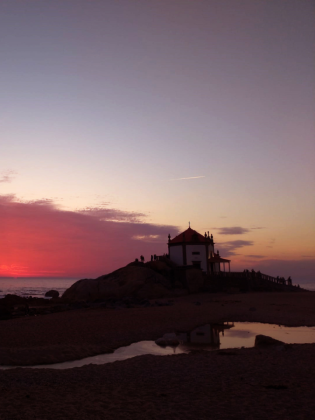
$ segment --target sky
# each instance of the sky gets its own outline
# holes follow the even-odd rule
[[[0,102],[0,276],[94,277],[107,273],[140,257],[167,253],[167,234],[174,236],[190,226],[201,233],[211,231],[221,256],[231,259],[231,270],[258,269],[269,275],[291,276],[294,280],[315,281],[315,118],[315,31],[314,22],[315,2],[310,0],[55,0],[1,0],[0,5],[1,96]]]

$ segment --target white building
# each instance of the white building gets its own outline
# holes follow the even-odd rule
[[[169,234],[168,247],[169,259],[179,266],[194,266],[207,273],[216,273],[221,271],[221,265],[222,263],[225,272],[225,264],[228,263],[230,271],[230,260],[224,259],[220,257],[219,252],[215,253],[214,246],[213,235],[209,236],[209,232],[202,235],[189,227],[188,229],[172,239]]]

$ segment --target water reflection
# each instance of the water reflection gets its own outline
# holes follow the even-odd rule
[[[197,349],[208,350],[227,349],[245,347],[254,347],[255,339],[256,335],[262,334],[284,342],[290,344],[315,343],[315,327],[288,327],[271,324],[253,323],[230,323],[209,323],[189,331],[178,331],[166,334],[155,342],[153,341],[142,341],[117,349],[112,354],[104,354],[79,360],[49,365],[27,366],[30,368],[43,368],[66,369],[75,367],[79,367],[90,364],[103,364],[128,359],[137,356],[149,354],[163,356],[184,353]],[[13,366],[0,366],[0,369],[8,369],[13,368]]]
[[[279,325],[269,324],[244,322],[240,323],[228,323],[212,323],[206,324],[190,331],[178,331],[174,333],[165,334],[162,338],[156,340],[156,344],[164,347],[171,346],[179,350],[190,351],[196,349],[212,350],[219,349],[239,348],[244,347],[254,347],[255,339],[256,335],[266,335],[289,344],[315,343],[315,327],[287,327]]]
[[[178,339],[181,346],[187,349],[201,348],[206,349],[216,349],[220,348],[220,333],[224,337],[225,330],[229,330],[234,327],[234,323],[230,323],[212,324],[209,323],[199,327],[189,332],[178,332],[176,335]]]
[[[100,365],[124,360],[138,356],[147,355],[163,356],[184,353],[188,353],[184,349],[176,348],[169,346],[163,347],[159,346],[153,341],[140,341],[127,346],[118,348],[112,353],[107,353],[76,360],[59,363],[40,365],[26,366],[26,368],[36,368],[41,369],[45,368],[56,369],[66,369],[85,366],[86,365],[93,364]],[[4,370],[22,366],[0,366],[0,369]]]

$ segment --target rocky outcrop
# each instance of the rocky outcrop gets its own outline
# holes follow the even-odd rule
[[[58,298],[59,296],[59,292],[55,290],[49,290],[49,291],[45,293],[45,297]]]
[[[105,300],[111,298],[116,299],[120,299],[127,296],[134,296],[138,298],[161,298],[171,294],[171,284],[169,280],[157,272],[142,265],[137,266],[131,265],[115,271],[114,272],[96,279],[87,279],[79,280],[63,293],[62,300],[67,301],[86,301]]]
[[[281,341],[275,339],[271,337],[263,335],[257,335],[255,338],[255,347],[264,347],[277,346],[284,345],[285,343]]]
[[[2,299],[1,300],[1,304],[8,306],[12,306],[20,304],[22,304],[25,302],[25,298],[14,294],[8,294]]]

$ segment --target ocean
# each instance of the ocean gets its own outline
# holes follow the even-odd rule
[[[79,279],[48,278],[0,278],[0,298],[3,298],[7,294],[13,294],[24,297],[45,297],[45,293],[50,290],[57,290],[61,296],[65,290]]]
[[[32,296],[33,297],[45,297],[46,292],[52,289],[58,291],[61,296],[65,290],[75,283],[78,279],[48,278],[0,278],[0,298],[3,298],[7,294],[13,294],[24,297]],[[308,290],[315,291],[315,282],[308,281],[310,282],[300,282],[300,287]],[[293,282],[293,284],[298,284],[298,282]]]

